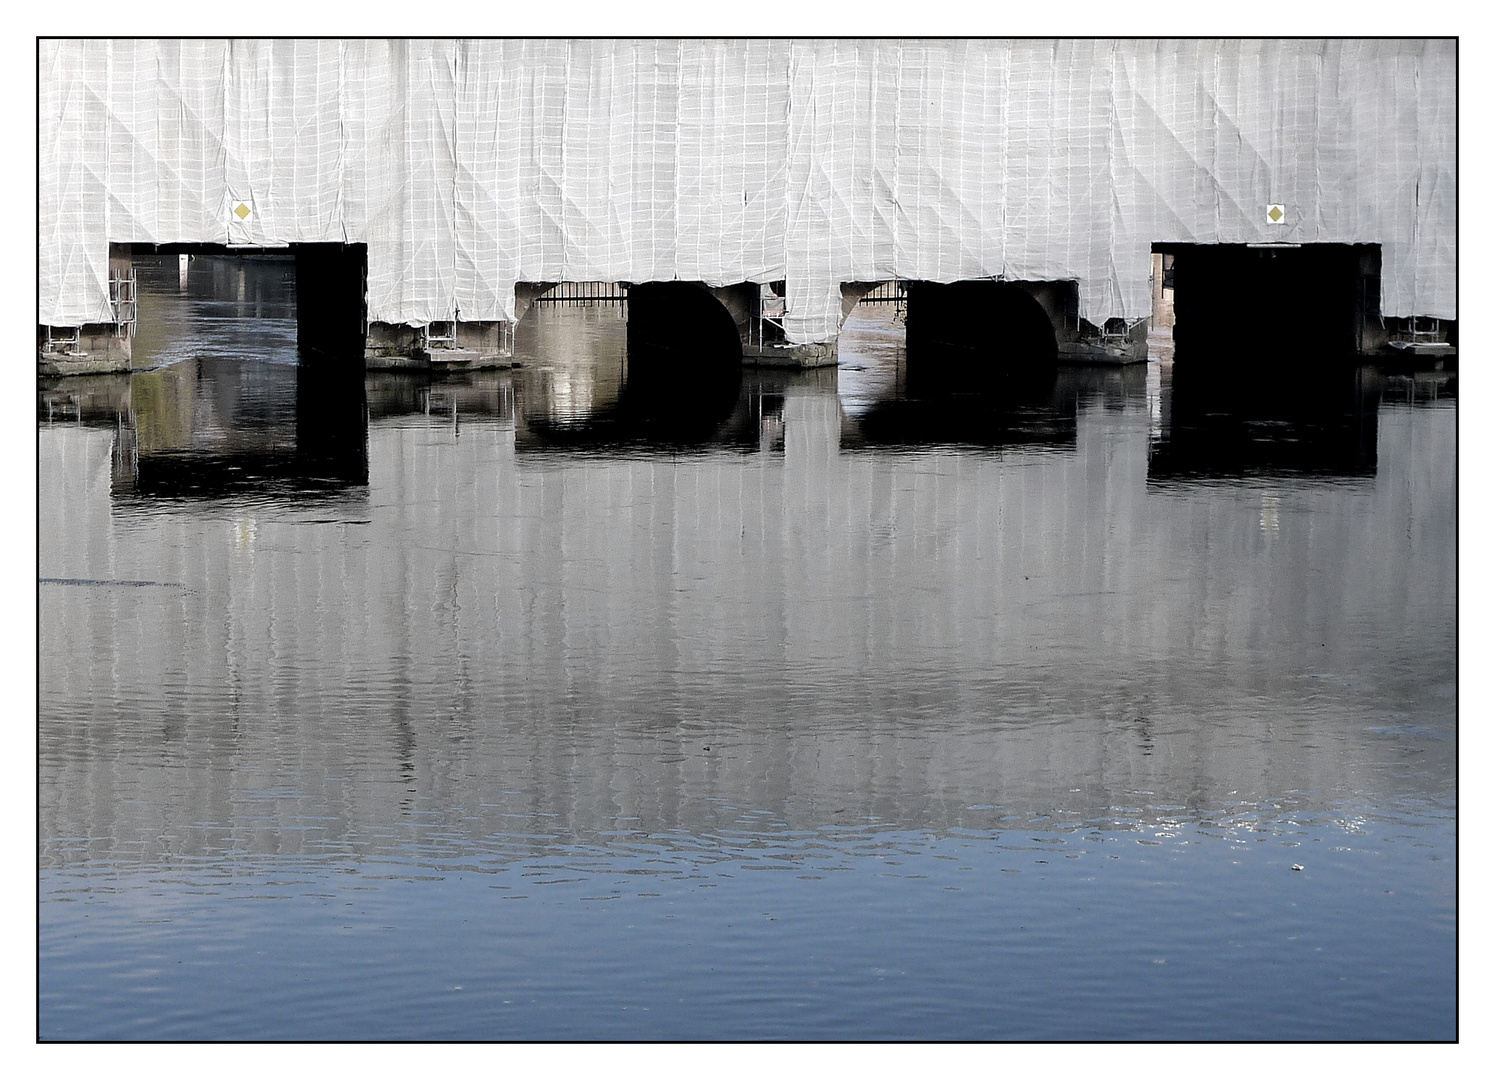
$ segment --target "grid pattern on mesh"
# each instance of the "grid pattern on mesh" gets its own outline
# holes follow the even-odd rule
[[[1094,322],[1149,314],[1150,245],[1162,242],[1353,242],[1382,244],[1383,314],[1456,317],[1456,44],[1451,41],[153,41],[61,40],[40,44],[39,322],[62,325],[108,320],[108,242],[367,243],[369,318],[389,322],[513,318],[516,281],[787,281],[790,340],[826,340],[838,332],[842,281],[995,278],[1076,281],[1083,315]],[[1267,224],[1268,204],[1287,207],[1286,224]]]

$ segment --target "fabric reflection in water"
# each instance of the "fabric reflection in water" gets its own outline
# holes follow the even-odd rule
[[[279,351],[212,357],[117,379],[44,386],[39,401],[39,689],[40,1028],[43,1038],[1353,1039],[1454,1037],[1455,380],[1355,374],[1289,384],[1256,368],[1213,397],[1182,366],[1057,370],[1031,385],[972,387],[931,365],[914,386],[890,316],[858,314],[836,370],[781,372],[642,363],[619,312],[555,307],[516,334],[521,368],[440,378],[388,372],[348,385]],[[198,457],[172,486],[162,461]]]

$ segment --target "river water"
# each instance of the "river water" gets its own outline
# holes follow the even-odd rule
[[[797,374],[745,370],[733,396],[664,395],[686,424],[661,423],[659,400],[630,393],[622,313],[612,307],[537,307],[519,328],[520,369],[450,376],[321,373],[297,364],[291,264],[202,258],[181,290],[174,267],[143,267],[138,373],[44,383],[39,393],[39,1028],[43,1039],[1444,1039],[1456,1038],[1455,381],[1355,371],[1314,378],[1264,362],[1198,384],[1171,363],[1062,371],[1053,385],[973,395],[926,377],[911,395],[892,307],[862,305],[848,323],[838,368]]]

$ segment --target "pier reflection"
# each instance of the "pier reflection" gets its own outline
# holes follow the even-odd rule
[[[367,418],[362,371],[353,366],[303,365],[246,358],[217,358],[183,362],[131,374],[47,382],[39,387],[39,420],[115,429],[111,460],[111,493],[118,498],[214,498],[244,493],[296,497],[368,484]]]
[[[1374,477],[1377,467],[1378,411],[1386,380],[1368,367],[1290,368],[1234,364],[1206,365],[1196,364],[1166,365],[1162,374],[1160,426],[1149,449],[1149,482],[1162,482],[1288,475],[1363,478]]]
[[[496,424],[509,430],[517,453],[667,453],[720,449],[744,453],[784,452],[787,425],[805,427],[805,437],[836,452],[939,447],[1074,452],[1081,412],[1144,406],[1152,417],[1146,469],[1149,484],[1295,475],[1357,480],[1375,477],[1381,404],[1444,405],[1457,398],[1457,375],[1443,372],[1386,375],[1365,367],[1277,376],[1234,368],[1213,372],[1168,364],[1115,369],[1063,368],[1040,379],[997,381],[977,387],[925,379],[911,394],[901,379],[891,379],[878,395],[851,405],[838,391],[837,369],[802,371],[733,368],[692,373],[671,365],[577,363],[431,378],[423,374],[363,373],[354,365],[288,362],[282,357],[209,357],[127,375],[42,381],[38,397],[38,420],[114,430],[110,488],[119,498],[214,498],[238,493],[298,497],[369,484],[369,423],[417,416],[460,435],[464,425]]]

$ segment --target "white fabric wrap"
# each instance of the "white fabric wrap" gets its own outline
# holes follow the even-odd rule
[[[1454,41],[220,41],[43,41],[40,53],[39,323],[60,326],[109,321],[107,248],[111,242],[272,244],[329,241],[367,243],[369,319],[393,323],[513,319],[516,281],[693,279],[717,285],[786,279],[791,341],[828,341],[840,327],[840,283],[900,278],[939,281],[994,277],[1077,281],[1081,315],[1095,323],[1148,316],[1152,243],[1332,242],[1382,244],[1382,315],[1456,317],[1456,49]],[[1286,207],[1285,225],[1267,223],[1270,204]]]

